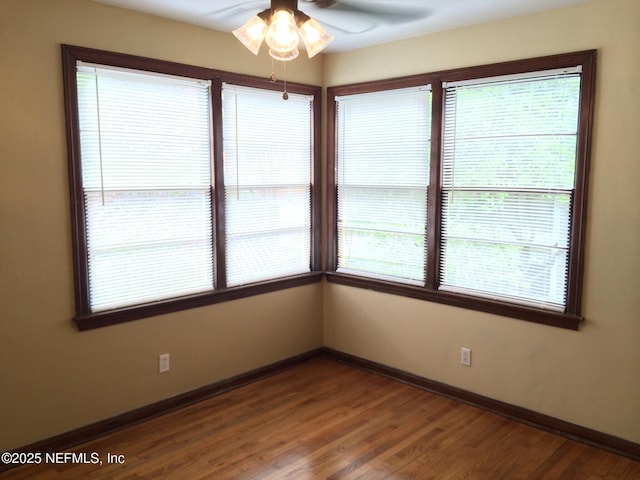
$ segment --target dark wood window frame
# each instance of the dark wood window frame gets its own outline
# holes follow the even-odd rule
[[[242,298],[320,281],[322,277],[321,264],[321,190],[320,186],[321,170],[320,158],[321,142],[321,87],[289,82],[286,89],[290,92],[313,96],[311,197],[311,242],[310,273],[264,281],[242,286],[227,288],[225,274],[225,223],[222,132],[222,103],[221,94],[223,82],[269,90],[282,90],[282,82],[272,82],[266,78],[226,72],[213,69],[70,45],[61,45],[68,153],[76,313],[74,320],[81,331],[191,308]],[[215,291],[171,299],[95,313],[91,312],[89,301],[88,266],[80,149],[76,68],[77,61],[81,61],[105,65],[194,78],[211,81],[213,157],[212,214],[216,220],[213,225]]]
[[[328,251],[327,279],[331,282],[455,306],[548,325],[577,330],[582,320],[581,307],[585,247],[587,190],[594,106],[597,50],[585,51],[472,67],[348,85],[329,87],[327,91],[327,187]],[[571,219],[566,308],[564,312],[558,312],[438,290],[441,212],[441,164],[444,100],[443,82],[450,82],[477,79],[570,67],[582,66],[582,79],[580,95],[575,193]],[[426,283],[424,287],[408,285],[337,272],[337,196],[336,173],[336,97],[341,96],[411,87],[431,84],[432,95],[431,170],[428,202]]]

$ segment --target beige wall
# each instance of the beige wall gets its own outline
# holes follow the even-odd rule
[[[60,44],[66,43],[263,76],[270,75],[271,63],[266,56],[254,57],[231,35],[102,5],[86,0],[0,0],[0,434],[0,450],[17,447],[102,419],[322,346],[321,283],[81,333],[70,323],[74,312],[68,186]],[[322,83],[322,58],[311,61],[300,58],[288,68],[288,79],[318,85]],[[171,372],[161,375],[157,373],[158,354],[171,353]]]
[[[640,197],[636,186],[640,178],[640,63],[640,4],[635,0],[606,0],[563,10],[451,31],[355,52],[292,62],[287,72],[292,81],[331,85],[598,47],[600,55],[589,216],[584,311],[587,319],[580,333],[337,285],[317,284],[81,333],[72,326],[73,288],[65,138],[59,43],[64,43],[129,53],[255,75],[269,75],[271,66],[267,56],[253,57],[230,35],[82,0],[0,0],[0,450],[21,446],[323,345],[332,347],[640,443],[640,307],[638,274],[640,265]],[[458,366],[459,346],[473,348],[473,368]],[[171,373],[157,375],[157,355],[171,352]]]
[[[604,0],[559,10],[454,30],[347,53],[326,56],[325,63],[325,86],[596,48],[599,54],[596,107],[588,215],[586,266],[583,309],[586,320],[579,333],[571,331],[327,283],[324,294],[325,342],[327,346],[422,375],[426,377],[640,443],[640,187],[640,3],[636,0]],[[469,368],[458,365],[461,346],[473,349],[473,366]]]

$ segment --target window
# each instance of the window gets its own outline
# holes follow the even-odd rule
[[[339,272],[361,273],[375,277],[386,278],[405,283],[424,284],[426,249],[426,204],[429,176],[431,91],[427,86],[336,97],[337,118],[336,137],[338,214],[337,219],[337,268]],[[392,249],[395,255],[388,255]]]
[[[318,190],[313,182],[317,177],[318,87],[289,84],[289,101],[283,101],[279,86],[267,80],[78,47],[63,46],[63,55],[72,204],[77,323],[81,330],[312,282],[319,280]]]
[[[579,328],[583,261],[586,188],[595,78],[595,50],[417,76],[329,89],[329,177],[332,194],[329,201],[330,235],[337,245],[329,250],[332,272],[328,280],[569,328]],[[413,184],[422,184],[422,195],[407,195],[405,203],[396,202],[399,197],[381,189],[376,194],[360,195],[355,202],[348,194],[354,180],[372,189],[401,178],[400,188],[407,193]],[[427,121],[409,115],[398,93],[416,90],[415,85],[430,85],[431,100],[421,114],[431,116]],[[403,229],[416,232],[415,252],[407,249],[400,236],[387,234],[386,219],[392,225],[412,225]],[[349,268],[344,252],[352,252],[357,241],[359,258],[376,257],[376,267]],[[364,240],[343,233],[352,226],[370,225],[374,233]],[[429,174],[416,172],[413,152],[420,152]],[[366,137],[378,119],[386,128]],[[402,274],[403,270],[424,271],[424,276]],[[414,98],[410,103],[415,108],[422,103]],[[407,212],[420,212],[407,221]],[[410,120],[404,125],[398,118]]]
[[[313,155],[311,135],[313,96],[291,93],[286,103],[279,92],[228,84],[223,84],[224,158],[227,285],[233,286],[310,271],[311,235],[311,167]]]
[[[83,196],[87,247],[87,268],[91,311],[96,312],[213,290],[213,248],[211,206],[210,90],[208,82],[80,63],[76,73]]]
[[[571,202],[574,192],[580,87],[580,69],[564,69],[520,75],[446,84],[445,89],[442,194],[440,289],[564,311],[566,296]]]

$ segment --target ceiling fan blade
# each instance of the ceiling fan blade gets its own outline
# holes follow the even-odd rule
[[[220,19],[228,18],[236,15],[243,14],[247,12],[258,12],[268,8],[270,3],[269,0],[248,0],[238,4],[229,6],[216,10],[211,11],[205,14],[205,16],[214,16]]]
[[[325,8],[334,6],[336,4],[338,0],[303,0],[310,3],[314,3],[316,4],[318,8]]]
[[[319,18],[327,18],[326,24],[330,24],[341,21],[338,16],[344,20],[343,24],[354,22],[368,22],[374,24],[369,29],[381,24],[393,24],[404,23],[425,18],[430,14],[430,10],[424,6],[423,1],[403,4],[393,0],[305,0],[300,6],[314,4],[315,15]],[[366,30],[360,27],[353,29],[355,34]]]
[[[336,12],[315,11],[312,16],[319,22],[330,30],[335,30],[347,34],[357,34],[366,32],[375,28],[378,24],[377,22],[359,17],[346,17]]]
[[[424,7],[406,5],[402,7],[380,2],[375,3],[349,2],[342,1],[337,3],[329,9],[346,14],[352,14],[373,16],[384,22],[391,23],[405,22],[424,18],[429,15],[429,10]]]

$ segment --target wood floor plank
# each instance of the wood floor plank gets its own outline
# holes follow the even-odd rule
[[[331,480],[484,480],[488,479],[523,480],[577,479],[584,480],[628,480],[640,478],[640,462],[569,440],[423,390],[327,359],[320,358],[190,406],[116,432],[75,448],[76,453],[98,452],[104,464],[44,464],[17,468],[0,474],[0,480],[75,480],[86,479],[137,480],[141,479],[286,480],[324,479]],[[125,455],[125,464],[104,462],[108,453]]]

